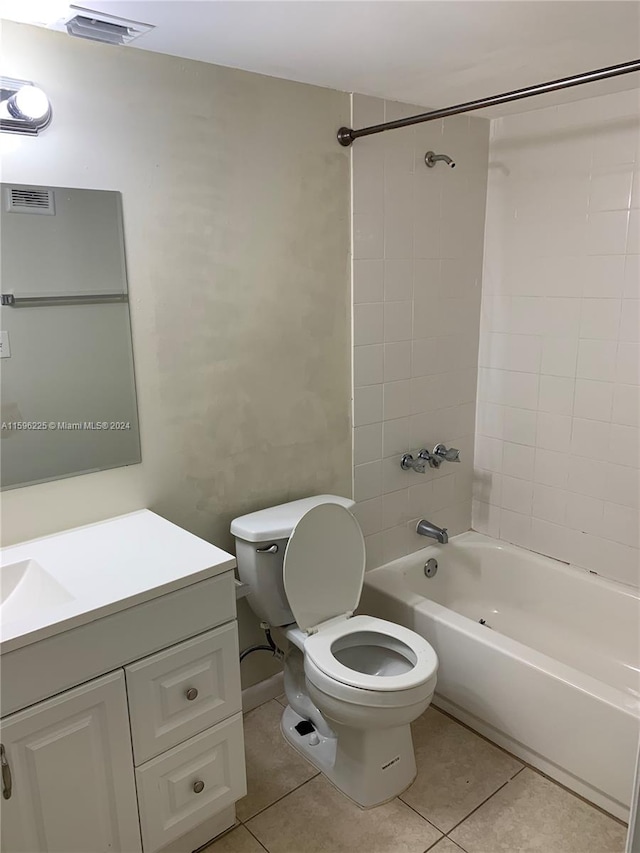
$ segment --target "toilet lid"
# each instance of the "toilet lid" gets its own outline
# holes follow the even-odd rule
[[[308,631],[331,618],[355,611],[360,598],[365,570],[365,546],[363,534],[354,516],[345,508],[337,504],[325,503],[312,508],[298,521],[289,539],[284,556],[283,577],[286,595],[292,612],[300,628]]]

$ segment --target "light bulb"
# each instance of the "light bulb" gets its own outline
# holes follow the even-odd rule
[[[15,118],[31,121],[38,121],[44,119],[48,114],[50,110],[50,104],[46,95],[40,88],[30,85],[25,85],[7,101],[7,107],[10,114]]]

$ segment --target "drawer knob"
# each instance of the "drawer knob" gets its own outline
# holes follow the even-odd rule
[[[187,699],[187,700],[191,701],[196,699],[198,695],[198,691],[197,689],[192,687],[186,690],[185,695]]]
[[[201,793],[204,790],[205,784],[202,780],[199,780],[193,783],[193,791],[197,794]]]

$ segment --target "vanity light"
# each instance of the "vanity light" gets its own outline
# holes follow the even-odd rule
[[[0,78],[0,130],[5,132],[36,135],[50,124],[52,114],[51,105],[45,92],[31,82],[9,78]]]
[[[8,111],[12,117],[33,122],[40,122],[48,116],[50,112],[50,104],[48,98],[41,88],[31,85],[24,86],[9,99],[7,105]]]

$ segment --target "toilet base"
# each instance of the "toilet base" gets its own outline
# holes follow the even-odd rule
[[[282,716],[281,729],[286,741],[320,771],[344,794],[364,809],[372,808],[394,799],[412,783],[416,775],[416,767],[410,725],[387,729],[362,730],[344,726],[331,722],[336,731],[336,737],[325,737],[316,732],[301,736],[294,727],[304,720],[288,705]]]
[[[283,713],[281,720],[281,731],[287,742],[299,752],[319,770],[329,776],[335,763],[337,737],[324,737],[317,731],[307,735],[300,735],[294,727],[306,719],[296,713],[291,707],[287,706]]]

